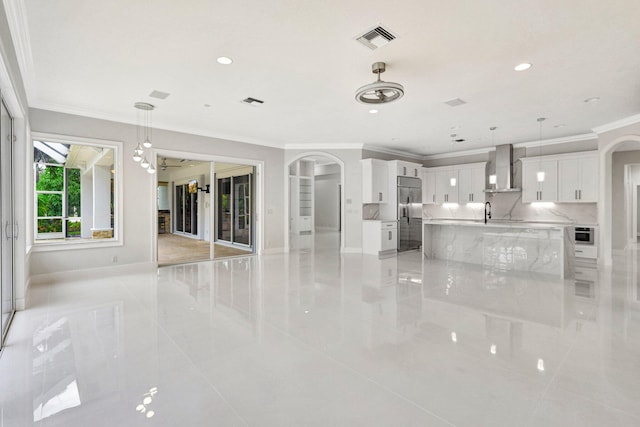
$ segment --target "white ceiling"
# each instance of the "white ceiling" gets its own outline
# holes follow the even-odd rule
[[[401,2],[374,0],[328,0],[312,2],[290,0],[234,1],[116,0],[90,3],[82,0],[9,0],[14,6],[23,8],[28,37],[17,37],[30,106],[135,123],[134,101],[145,101],[157,105],[152,124],[157,127],[276,146],[295,145],[368,144],[423,154],[475,149],[501,143],[533,141],[539,139],[538,117],[548,117],[541,132],[544,139],[589,133],[593,128],[640,113],[640,8],[637,0],[597,0],[529,1],[507,0],[459,1],[408,0]],[[383,79],[403,84],[407,93],[400,101],[379,107],[377,116],[353,99],[356,88],[375,80],[370,65],[378,60],[388,63]],[[398,35],[395,41],[372,52],[353,39],[380,23]],[[250,95],[266,102],[255,108],[239,102]],[[154,89],[172,94],[165,101],[147,97]],[[215,58],[224,55],[235,59],[231,66],[218,65]],[[519,62],[532,62],[532,69],[522,72],[512,70]],[[459,97],[468,103],[452,108],[443,102]],[[467,140],[461,144],[451,144],[452,132]],[[588,104],[582,100],[596,96],[602,99]],[[488,128],[498,126],[493,139]]]

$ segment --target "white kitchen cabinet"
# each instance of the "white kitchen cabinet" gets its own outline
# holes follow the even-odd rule
[[[522,203],[543,202],[558,202],[558,159],[544,156],[542,157],[533,157],[520,159],[522,163]],[[538,182],[538,171],[544,172],[544,181]]]
[[[421,176],[422,165],[414,163],[399,161],[393,161],[396,163],[397,171],[397,176],[401,176],[410,177],[420,178]]]
[[[424,168],[422,172],[422,204],[436,204],[436,173],[428,169]]]
[[[485,199],[484,188],[485,190],[486,174],[486,164],[483,163],[481,166],[458,166],[458,201],[461,203],[484,203]]]
[[[389,199],[388,188],[389,190],[389,167],[388,162],[377,159],[361,159],[362,167],[362,203],[388,203]]]
[[[458,179],[458,170],[452,167],[447,167],[446,169],[438,170],[436,173],[436,177],[435,181],[436,185],[436,204],[449,203],[458,203],[458,187],[457,183]],[[453,177],[455,180],[455,185],[451,185]]]
[[[590,154],[574,157],[561,157],[558,161],[559,190],[558,201],[563,202],[584,203],[589,202],[594,203],[598,201],[598,160],[597,153],[588,153]]]
[[[396,252],[397,248],[397,221],[393,220],[389,221],[365,220],[363,223],[363,240],[362,245],[363,249],[363,253],[377,255],[392,253]]]

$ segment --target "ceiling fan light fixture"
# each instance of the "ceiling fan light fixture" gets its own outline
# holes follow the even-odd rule
[[[359,102],[365,104],[380,104],[389,103],[398,100],[404,96],[404,88],[401,84],[392,82],[385,82],[380,79],[380,74],[386,71],[386,64],[383,62],[377,62],[372,65],[372,72],[378,76],[378,80],[372,83],[363,86],[357,89],[355,96],[355,99]]]

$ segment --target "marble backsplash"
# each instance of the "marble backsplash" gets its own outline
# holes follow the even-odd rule
[[[551,205],[538,206],[521,202],[522,193],[517,191],[512,193],[489,193],[485,194],[486,200],[492,204],[492,219],[510,219],[530,221],[551,221],[568,222],[580,224],[597,224],[597,203],[555,203]],[[471,207],[461,204],[456,207],[437,205],[423,205],[423,218],[484,219],[484,205],[480,204]]]

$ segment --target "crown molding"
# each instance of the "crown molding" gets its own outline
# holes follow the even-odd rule
[[[72,107],[60,104],[39,101],[31,108],[74,115],[93,119],[104,120],[133,125],[137,125],[134,110],[130,115],[119,113],[115,113],[104,111],[98,111],[94,109]],[[176,132],[193,135],[213,138],[222,140],[263,146],[280,149],[284,149],[284,144],[275,141],[261,140],[233,135],[216,133],[208,129],[193,127],[187,127],[170,123],[159,126],[154,124],[153,129]],[[158,121],[154,120],[155,124]]]
[[[3,0],[5,10],[10,32],[22,77],[22,82],[24,86],[28,103],[36,97],[35,77],[32,52],[24,1],[18,0]]]
[[[375,146],[364,144],[362,148],[363,150],[367,150],[385,154],[400,156],[407,158],[411,158],[413,159],[422,161],[424,156],[416,154],[390,148],[385,147]]]
[[[595,133],[589,133],[585,134],[582,134],[564,137],[542,140],[530,141],[526,142],[514,143],[513,146],[515,148],[524,148],[537,147],[560,144],[575,142],[587,141],[591,140],[598,139],[598,135]]]
[[[492,151],[495,151],[495,146],[490,147],[475,149],[470,150],[436,154],[423,156],[423,160],[427,161],[428,160],[434,160],[450,158],[482,154],[486,154]]]
[[[635,115],[612,122],[596,127],[592,128],[592,131],[598,134],[614,130],[631,125],[635,124],[640,123],[640,114]]]
[[[296,143],[294,144],[285,144],[284,147],[287,150],[330,150],[363,149],[363,144],[359,143],[325,143],[319,144],[315,143],[305,144]]]

